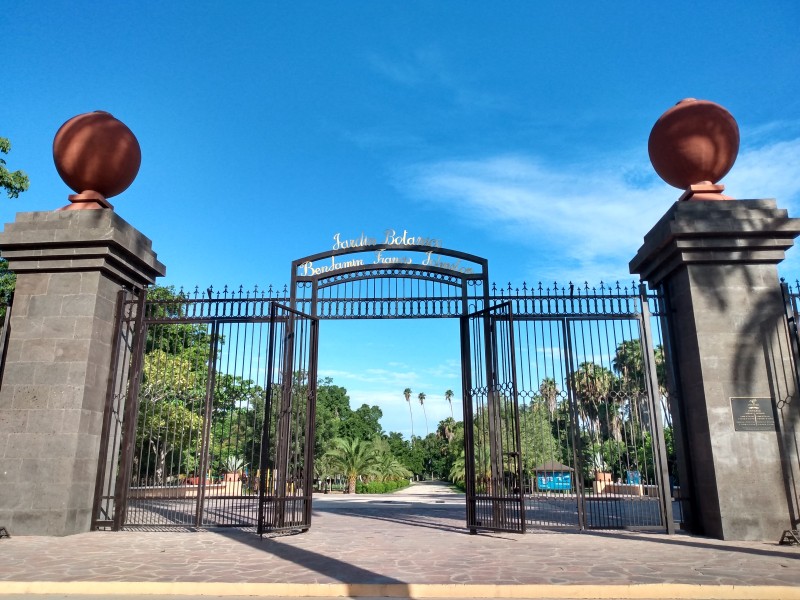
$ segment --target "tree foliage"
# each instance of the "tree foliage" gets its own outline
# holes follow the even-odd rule
[[[207,475],[197,472],[204,459],[211,476],[218,476],[227,471],[232,461],[240,464],[243,471],[258,468],[262,424],[264,418],[265,390],[253,381],[240,376],[222,372],[217,364],[211,364],[212,339],[205,324],[158,323],[148,326],[140,387],[135,459],[135,482],[146,485],[163,485],[190,475]],[[183,317],[184,299],[171,287],[156,286],[148,291],[150,317]],[[201,456],[203,421],[208,418],[212,421],[208,437],[208,456]],[[221,337],[215,341],[222,348],[226,341]]]
[[[360,475],[371,475],[377,473],[378,456],[370,442],[355,438],[335,438],[331,443],[331,447],[326,453],[327,460],[331,466],[344,474],[347,480],[347,493],[356,493],[356,481]]]
[[[6,138],[0,137],[0,188],[5,190],[9,198],[17,198],[19,194],[29,189],[29,179],[26,173],[22,170],[10,171],[6,166],[6,160],[1,156],[9,153],[11,149],[11,142]]]
[[[16,274],[8,270],[8,262],[4,259],[0,258],[0,319],[3,319],[14,292],[16,283]]]

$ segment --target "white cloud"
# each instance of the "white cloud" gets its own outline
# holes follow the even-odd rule
[[[402,433],[406,439],[410,439],[412,416],[414,435],[424,437],[426,433],[426,423],[425,416],[427,413],[427,431],[433,433],[441,420],[451,416],[450,405],[445,401],[443,396],[427,394],[424,413],[415,393],[411,399],[411,409],[401,393],[388,392],[383,388],[358,387],[348,391],[352,407],[356,408],[364,404],[379,406],[384,414],[380,424],[386,432],[395,431]],[[452,403],[454,419],[462,420],[462,406],[460,397],[454,397]]]
[[[796,208],[800,203],[800,139],[793,139],[743,151],[729,174],[722,182],[726,185],[726,193],[739,199],[773,198],[777,199],[779,207],[791,209],[792,216],[798,216]]]
[[[351,382],[380,383],[386,386],[403,386],[403,388],[419,380],[419,375],[413,371],[407,371],[391,370],[376,368],[363,369],[365,370],[352,371],[332,369],[319,369],[319,378],[332,377],[337,384],[347,387],[345,383],[339,382]]]
[[[594,281],[611,273],[624,274],[627,264],[641,244],[643,237],[681,193],[654,177],[648,164],[631,164],[628,158],[599,157],[595,163],[552,167],[538,157],[519,155],[496,155],[472,160],[449,160],[417,166],[407,171],[404,181],[413,196],[440,203],[444,209],[456,208],[458,215],[469,217],[471,222],[494,232],[501,228],[503,233],[524,246],[546,252],[558,247],[562,260],[570,262],[570,272]],[[800,203],[800,138],[743,150],[731,173],[723,180],[730,195],[739,198],[778,198],[779,206],[791,209]]]

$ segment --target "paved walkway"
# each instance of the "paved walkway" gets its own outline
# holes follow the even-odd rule
[[[223,529],[197,532],[138,531],[89,533],[60,538],[14,536],[0,541],[0,595],[33,593],[122,595],[129,594],[313,596],[378,597],[657,598],[751,598],[800,599],[800,548],[772,543],[728,542],[678,535],[613,532],[538,531],[524,535],[484,533],[470,536],[464,528],[464,498],[440,484],[423,483],[389,496],[315,495],[313,526],[306,534],[259,538],[253,532]]]

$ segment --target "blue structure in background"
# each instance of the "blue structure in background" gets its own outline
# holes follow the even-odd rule
[[[642,483],[641,478],[641,474],[639,471],[635,471],[628,470],[626,473],[626,484],[640,485]]]
[[[571,479],[571,473],[539,473],[537,476],[537,489],[542,490],[570,490],[572,482]]]
[[[548,461],[534,469],[536,475],[537,491],[568,491],[572,489],[572,472],[574,469],[556,461]]]

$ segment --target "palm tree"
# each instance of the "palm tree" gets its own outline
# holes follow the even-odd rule
[[[453,418],[452,399],[454,395],[454,393],[452,390],[448,389],[445,393],[445,398],[446,400],[449,404],[451,413],[451,418]]]
[[[577,370],[573,372],[567,382],[578,398],[580,415],[590,424],[590,428],[596,441],[600,441],[599,437],[601,420],[605,422],[612,437],[617,440],[621,440],[621,426],[618,406],[616,397],[612,397],[615,380],[613,373],[606,368],[591,362],[585,362],[580,364]]]
[[[455,420],[451,417],[445,419],[440,422],[436,432],[436,435],[443,440],[445,440],[449,444],[452,440],[455,434]]]
[[[418,396],[419,401],[421,406],[422,406],[425,419],[426,427],[426,438],[428,434],[429,436],[429,431],[428,426],[427,417],[424,405],[424,401],[426,397],[426,393],[419,393]]]
[[[539,393],[546,404],[551,418],[554,414],[557,407],[557,401],[560,391],[557,386],[556,382],[554,378],[547,377],[541,380],[539,388]]]
[[[357,480],[360,475],[372,474],[376,466],[377,458],[371,443],[358,439],[334,438],[332,442],[333,447],[325,454],[332,468],[344,473],[347,479],[347,488],[346,493],[355,493]]]
[[[464,482],[465,478],[465,455],[463,449],[453,462],[449,474],[450,480],[455,483]]]
[[[491,474],[488,446],[484,444],[475,447],[474,457],[475,461],[475,474],[477,490],[481,493],[487,493],[491,495],[493,488],[493,484]],[[463,448],[456,457],[449,472],[449,479],[455,483],[464,482],[466,477],[466,460]]]
[[[403,393],[409,407],[411,423],[411,440],[413,445],[414,434],[413,431],[413,415],[411,406],[410,399],[412,392],[411,388],[405,388]]]
[[[374,469],[374,474],[378,481],[384,482],[404,479],[408,480],[412,475],[411,471],[406,468],[392,452],[387,439],[377,436],[372,441],[373,452],[376,458],[376,463]]]

